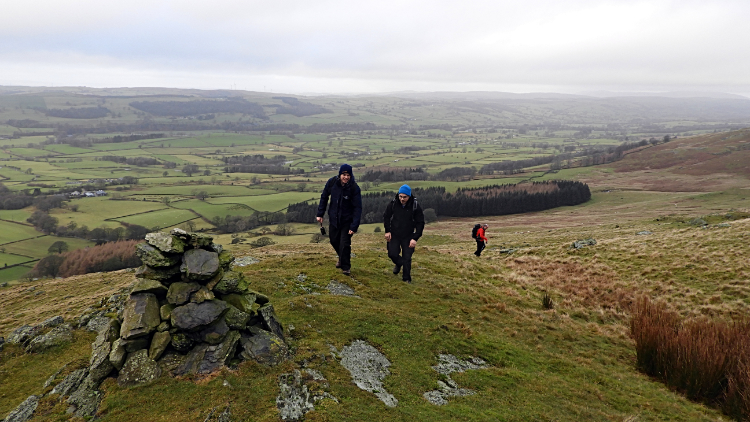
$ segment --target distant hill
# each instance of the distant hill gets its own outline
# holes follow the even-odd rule
[[[616,171],[623,172],[645,170],[663,169],[673,173],[697,176],[709,175],[718,173],[731,174],[750,178],[750,129],[719,133],[680,139],[632,153],[627,156],[622,160],[613,164]]]

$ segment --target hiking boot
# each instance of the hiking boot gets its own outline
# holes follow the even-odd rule
[[[394,275],[400,274],[399,273],[401,269],[401,266],[395,264],[392,271]]]
[[[336,264],[335,265],[336,268],[341,268],[341,261],[342,260],[338,259]]]
[[[409,279],[404,279],[401,281],[405,281],[403,282],[407,283],[411,284],[412,282],[411,278],[407,278]]]
[[[351,271],[349,270],[342,270],[342,274],[345,275],[349,276],[351,275]]]

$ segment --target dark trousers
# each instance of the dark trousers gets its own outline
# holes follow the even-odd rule
[[[348,235],[349,225],[342,225],[342,228],[338,228],[332,225],[329,225],[329,236],[330,242],[339,257],[341,264],[341,270],[351,270],[351,241],[352,235]]]
[[[388,256],[396,266],[402,267],[403,271],[402,276],[403,280],[407,281],[411,281],[411,269],[412,255],[415,249],[408,246],[412,238],[406,238],[400,239],[393,237],[387,244]]]
[[[485,242],[482,240],[477,240],[477,249],[475,253],[476,256],[481,256],[481,254],[485,247]]]

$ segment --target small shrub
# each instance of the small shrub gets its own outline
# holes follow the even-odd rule
[[[554,303],[550,295],[546,292],[545,292],[542,298],[542,307],[545,309],[549,310],[554,308]]]
[[[256,248],[272,245],[276,243],[271,239],[272,238],[267,237],[260,237],[249,244],[253,247]]]
[[[310,243],[318,243],[322,242],[325,238],[326,237],[319,233],[316,233],[312,235]]]
[[[631,322],[631,334],[636,344],[637,362],[639,369],[649,375],[659,378],[666,384],[682,392],[690,399],[708,403],[715,403],[727,413],[742,421],[750,415],[750,320],[728,322],[705,319],[683,320],[677,313],[667,310],[665,304],[653,304],[646,298],[642,298],[634,305]]]
[[[382,230],[380,226],[376,226],[374,230],[375,233],[380,233]]]
[[[437,215],[434,209],[432,208],[428,208],[423,211],[424,217],[426,223],[430,223],[434,222],[438,220]]]

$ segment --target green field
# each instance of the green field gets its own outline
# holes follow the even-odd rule
[[[194,213],[186,210],[176,209],[164,209],[125,217],[117,218],[116,221],[144,226],[150,228],[166,228],[174,226],[197,217]]]
[[[2,245],[11,242],[15,242],[19,240],[28,239],[40,236],[42,234],[35,230],[33,226],[32,226],[5,221],[0,221],[0,239],[2,239]]]

